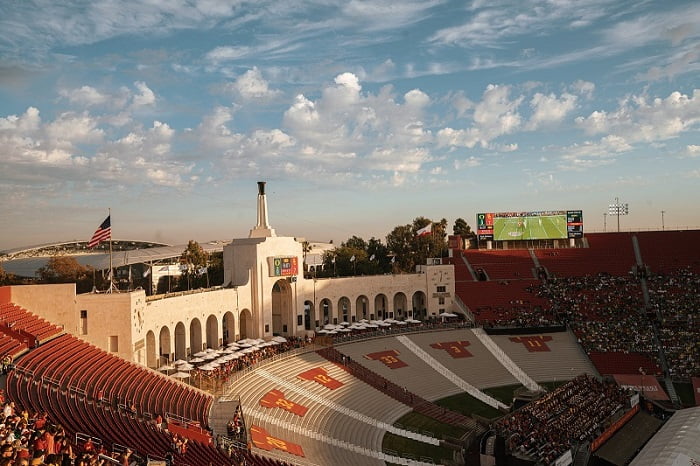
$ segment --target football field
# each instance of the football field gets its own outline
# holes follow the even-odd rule
[[[511,217],[496,217],[494,220],[494,240],[500,241],[513,240],[559,239],[567,238],[567,227],[565,215],[553,215],[549,216],[533,216]]]

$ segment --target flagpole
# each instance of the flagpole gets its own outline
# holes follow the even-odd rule
[[[112,293],[113,283],[113,269],[112,246],[112,234],[110,230],[109,242],[109,268],[110,266],[109,275],[109,293]],[[111,231],[111,208],[108,208],[108,217],[110,220],[110,229]]]

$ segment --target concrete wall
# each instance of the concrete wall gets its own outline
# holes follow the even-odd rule
[[[52,323],[63,326],[69,332],[74,334],[78,327],[79,317],[75,309],[75,283],[67,284],[33,285],[10,286],[10,301],[20,306]]]

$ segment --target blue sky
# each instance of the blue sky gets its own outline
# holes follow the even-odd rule
[[[0,218],[0,249],[60,240],[87,239],[112,207],[113,236],[175,243],[244,237],[255,223],[256,180],[267,180],[270,222],[280,235],[340,242],[353,235],[382,238],[394,227],[421,216],[452,223],[460,216],[473,226],[477,211],[583,209],[586,230],[601,231],[608,206],[617,197],[630,205],[630,215],[621,220],[622,229],[660,229],[663,209],[666,228],[700,227],[700,3],[691,1],[552,0],[256,1],[102,0],[58,2],[45,0],[0,2]]]

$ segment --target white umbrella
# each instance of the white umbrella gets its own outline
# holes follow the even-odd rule
[[[288,341],[287,340],[285,337],[281,336],[275,336],[270,340],[275,341],[280,343],[284,343]]]
[[[181,371],[188,371],[194,369],[195,366],[191,365],[193,364],[183,364],[179,366],[178,365],[178,370]]]
[[[196,358],[192,358],[189,362],[191,363],[195,363],[204,362],[204,359],[197,357]]]
[[[340,323],[340,325],[345,326],[349,326],[350,324],[350,322],[344,321]]]
[[[328,332],[328,330],[322,329],[315,332],[318,334],[327,334]]]
[[[215,354],[211,353],[204,356],[203,357],[204,360],[209,360],[214,359],[218,356]]]
[[[175,368],[174,366],[166,364],[158,368],[159,371],[163,371],[174,370]]]
[[[180,378],[187,378],[191,376],[188,373],[184,372],[177,372],[173,374],[172,373],[171,377]]]
[[[201,351],[199,352],[194,354],[195,357],[201,357],[206,355],[208,353],[205,351]]]
[[[366,319],[362,318],[364,319],[362,319],[358,322],[363,323],[369,323],[370,321]]]
[[[323,328],[327,330],[333,330],[338,326],[331,324],[325,324]]]
[[[174,362],[173,361],[173,365],[177,366],[182,364],[186,364],[187,362],[187,361],[180,359],[179,359]]]
[[[207,371],[211,371],[215,369],[215,367],[214,367],[209,364],[208,364],[200,367],[198,368],[201,370]]]
[[[352,330],[348,328],[342,328],[337,330],[339,332],[351,332]]]

